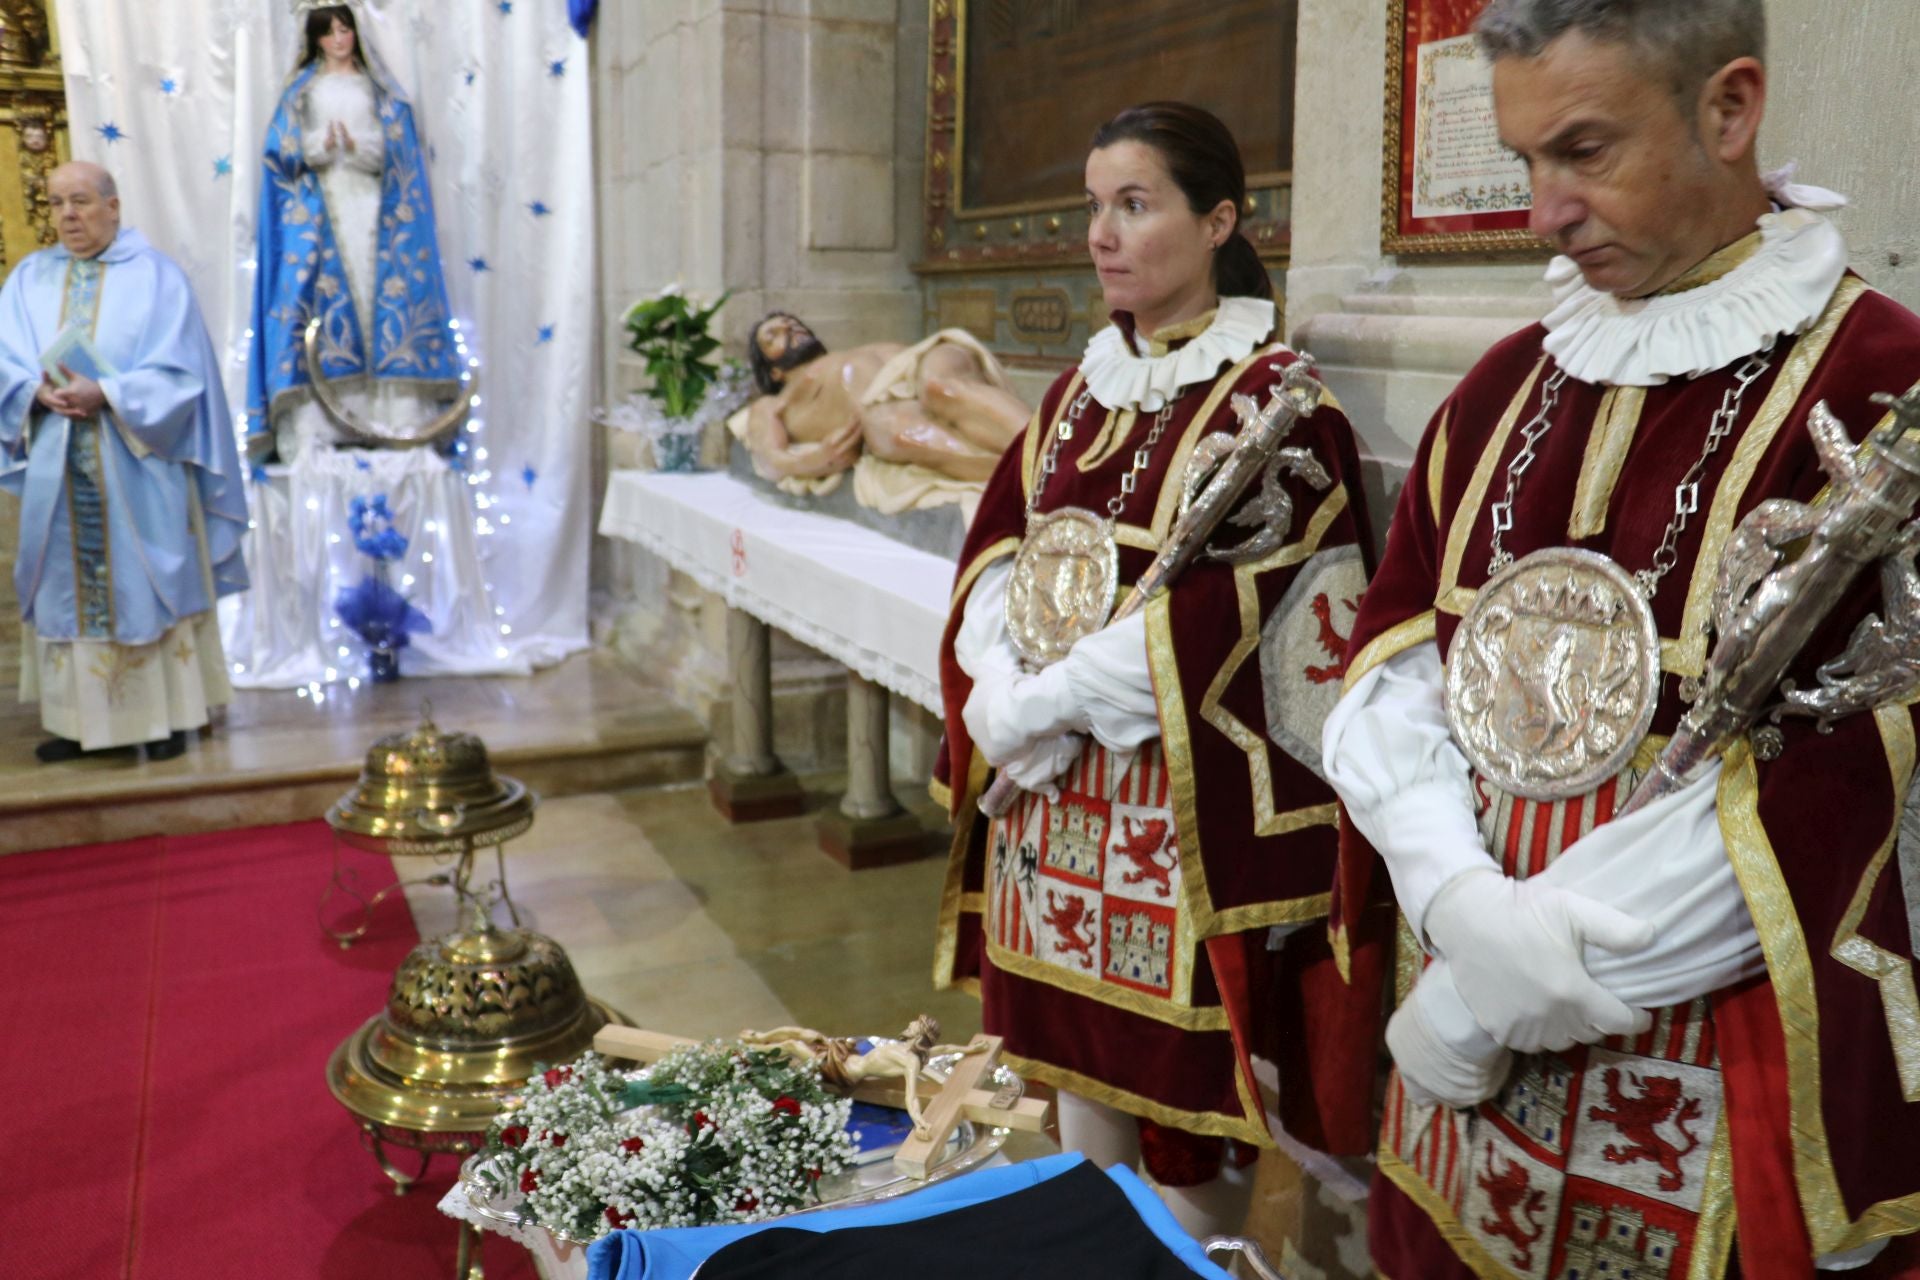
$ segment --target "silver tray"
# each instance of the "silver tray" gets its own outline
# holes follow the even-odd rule
[[[980,1167],[1001,1149],[1011,1130],[986,1126],[962,1118],[923,1180],[895,1170],[892,1161],[898,1145],[859,1152],[849,1169],[819,1180],[820,1203],[779,1216],[788,1217],[892,1199]],[[471,1156],[461,1165],[459,1182],[475,1217],[508,1233],[542,1230],[562,1245],[586,1246],[593,1238],[581,1238],[543,1226],[524,1207],[524,1197],[515,1190],[498,1197],[490,1193],[480,1177],[491,1159],[484,1151]],[[998,1066],[987,1076],[992,1088],[1017,1100],[1024,1094],[1024,1082],[1008,1066]],[[958,1053],[930,1057],[923,1072],[927,1078],[943,1083],[959,1059]],[[644,1078],[646,1067],[623,1073],[630,1079]]]

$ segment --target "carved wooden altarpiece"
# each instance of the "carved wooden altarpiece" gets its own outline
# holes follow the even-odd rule
[[[69,156],[66,110],[56,31],[44,0],[0,0],[0,278],[23,257],[57,240],[48,207],[47,182],[50,171]],[[12,572],[18,537],[18,504],[10,498],[0,502],[0,696],[10,696],[18,678],[20,619]]]

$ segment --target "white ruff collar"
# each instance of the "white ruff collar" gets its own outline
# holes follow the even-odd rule
[[[1759,350],[1782,334],[1800,335],[1822,313],[1848,267],[1845,240],[1830,222],[1805,208],[1789,208],[1760,217],[1761,243],[1751,257],[1718,279],[1678,292],[1630,301],[1587,287],[1572,259],[1557,256],[1545,274],[1558,302],[1543,322],[1549,332],[1544,348],[1569,375],[1583,382],[1619,386],[1652,386],[1717,370]]]
[[[1109,325],[1093,337],[1081,362],[1086,387],[1104,408],[1156,413],[1185,388],[1217,377],[1223,366],[1234,365],[1250,354],[1275,330],[1277,312],[1272,301],[1248,297],[1222,297],[1212,322],[1206,330],[1178,349],[1157,357],[1136,355],[1117,325]]]

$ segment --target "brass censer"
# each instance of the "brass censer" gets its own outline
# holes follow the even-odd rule
[[[384,1011],[368,1020],[334,1051],[327,1066],[328,1088],[359,1122],[364,1140],[400,1193],[413,1186],[439,1152],[463,1157],[478,1148],[488,1124],[541,1066],[569,1062],[588,1049],[601,1026],[627,1020],[586,995],[561,945],[520,925],[519,912],[506,895],[502,843],[530,828],[535,799],[519,781],[493,774],[484,744],[471,734],[440,732],[427,709],[417,730],[382,738],[369,750],[360,782],[327,813],[337,839],[358,848],[397,855],[452,856],[452,871],[412,883],[448,883],[457,895],[462,923],[454,932],[418,943],[394,974]],[[494,846],[500,875],[482,892],[470,883],[475,850]],[[404,1171],[389,1155],[394,1146],[418,1153],[418,1168]],[[506,902],[516,927],[500,930],[492,920],[495,901]]]

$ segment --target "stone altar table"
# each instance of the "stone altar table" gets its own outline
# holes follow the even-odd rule
[[[900,806],[890,790],[887,701],[890,691],[940,715],[938,652],[956,569],[953,562],[838,518],[780,506],[737,478],[721,473],[679,474],[616,470],[610,481],[598,531],[640,544],[724,599],[730,608],[728,637],[734,701],[732,734],[710,785],[716,806],[734,822],[798,813],[800,788],[773,754],[767,627],[776,627],[848,667],[848,790],[837,811],[820,820],[821,847],[854,869],[919,855],[921,828]]]

